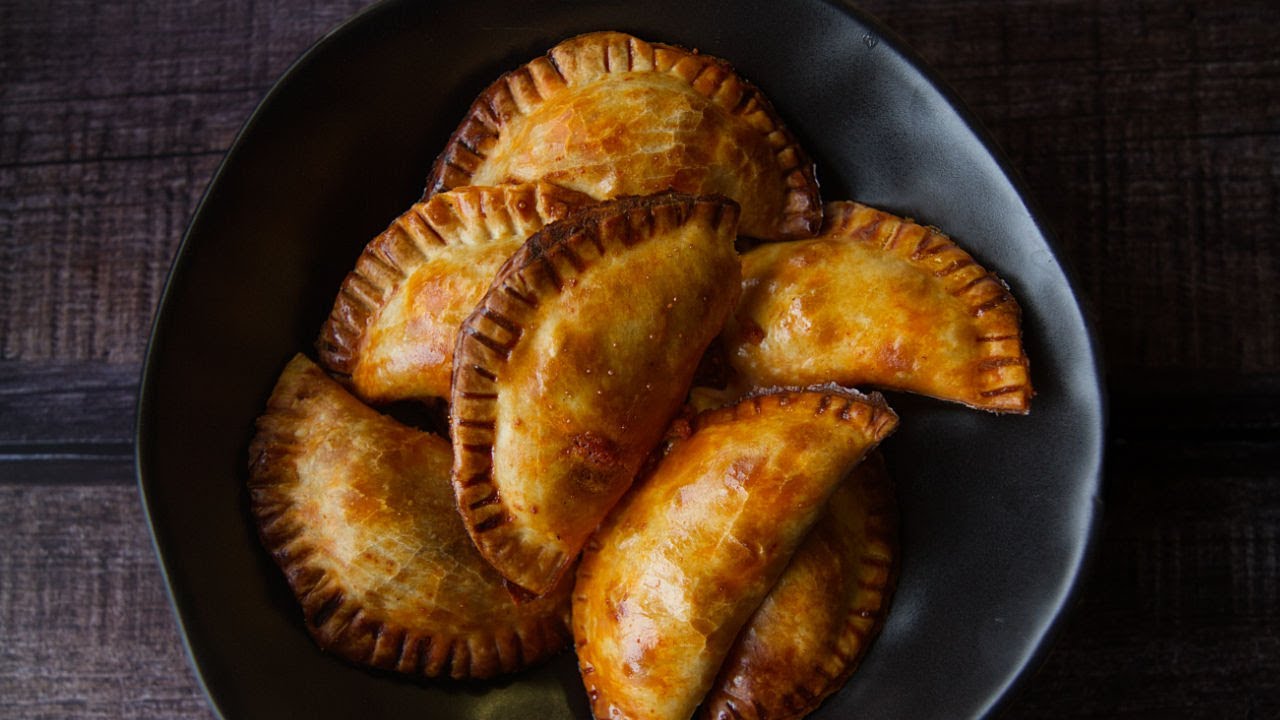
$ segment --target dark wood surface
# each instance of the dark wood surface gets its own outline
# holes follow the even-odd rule
[[[1106,512],[1093,565],[1052,652],[1005,712],[1013,718],[1280,718],[1280,230],[1280,9],[1273,0],[1112,3],[1092,0],[862,2],[922,55],[988,127],[1024,178],[1058,240],[1101,339],[1112,403],[1105,488]],[[197,3],[0,0],[0,529],[0,718],[203,718],[211,715],[182,650],[134,484],[132,425],[136,388],[150,323],[184,225],[238,128],[275,79],[308,45],[365,3],[339,0]]]

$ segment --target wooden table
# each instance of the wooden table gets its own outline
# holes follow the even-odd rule
[[[1039,672],[1007,708],[1008,717],[1280,718],[1280,90],[1280,9],[1273,0],[1157,2],[931,0],[910,2],[869,1],[861,4],[903,37],[953,86],[1006,150],[1059,239],[1102,343],[1112,410],[1101,544],[1075,609]],[[305,0],[147,3],[1,0],[0,11],[0,524],[0,717],[207,717],[212,715],[187,664],[145,526],[134,478],[132,424],[137,384],[150,325],[171,259],[193,208],[242,122],[281,72],[314,40],[365,3],[352,0]]]

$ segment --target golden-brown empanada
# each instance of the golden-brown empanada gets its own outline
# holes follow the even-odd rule
[[[588,544],[582,558],[573,595],[573,630],[580,668],[596,718],[687,720],[709,689],[736,636],[774,584],[841,480],[897,425],[897,418],[878,396],[830,387],[808,391],[783,391],[746,398],[735,405],[698,415],[689,438],[676,442],[650,475],[638,482]]]
[[[721,668],[711,693],[702,704],[700,716],[709,720],[784,720],[800,718],[817,708],[825,698],[842,687],[858,665],[885,618],[896,575],[897,509],[892,485],[879,452],[873,453],[836,489],[818,523],[797,550],[786,570],[742,631]]]
[[[995,412],[1026,413],[1033,393],[1021,338],[1020,310],[1006,285],[940,232],[851,201],[828,203],[823,233],[811,240],[761,246],[743,255],[743,295],[724,332],[729,361],[742,387],[790,386],[826,382],[855,386],[864,384],[910,391]]]
[[[811,237],[820,226],[822,209],[812,163],[764,96],[722,60],[615,32],[596,32],[565,40],[543,56],[501,77],[479,96],[436,162],[427,186],[429,193],[469,185],[544,179],[603,199],[671,190],[693,194],[721,193],[742,204],[741,233],[761,239]]]
[[[701,356],[735,303],[740,287],[740,265],[734,244],[738,205],[720,196],[698,198],[669,194],[613,201],[580,211],[534,235],[511,259],[459,333],[450,416],[455,455],[453,481],[461,514],[480,552],[510,581],[536,594],[547,591],[568,568],[586,540],[626,488],[680,406]]]
[[[375,403],[414,399],[448,398],[457,330],[492,282],[497,270],[526,239],[546,224],[594,201],[585,195],[545,183],[491,187],[465,187],[434,196],[413,206],[367,246],[344,282],[317,344],[323,365],[349,378],[349,387],[364,400]]]
[[[502,578],[475,551],[458,517],[448,479],[452,455],[445,440],[401,425],[362,404],[300,354],[286,367],[270,399],[250,449],[250,504],[264,543],[284,571],[303,608],[306,626],[321,647],[354,662],[415,675],[481,678],[520,669],[558,652],[568,642],[568,582],[542,598],[515,605]]]

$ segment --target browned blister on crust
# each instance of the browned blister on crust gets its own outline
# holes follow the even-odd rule
[[[307,628],[321,648],[353,662],[412,675],[484,678],[525,668],[561,650],[568,643],[568,582],[542,597],[516,606],[510,598],[503,580],[475,551],[457,515],[448,479],[452,456],[447,441],[404,426],[364,406],[309,360],[299,355],[286,367],[270,399],[250,448],[250,504],[261,536],[301,603]]]
[[[544,179],[603,199],[671,190],[693,194],[723,194],[741,203],[741,233],[761,239],[812,237],[820,225],[822,209],[812,163],[763,94],[742,78],[723,60],[616,32],[595,32],[565,40],[543,56],[499,78],[478,97],[436,162],[428,182],[428,194],[461,186]]]
[[[617,200],[583,210],[533,236],[510,260],[459,332],[450,415],[454,447],[453,483],[462,517],[481,553],[510,581],[536,594],[545,592],[565,573],[587,539],[627,487],[681,405],[699,360],[738,298],[740,265],[733,247],[738,206],[726,198],[663,194]]]
[[[820,520],[795,553],[785,571],[738,636],[698,714],[706,720],[792,720],[804,717],[845,684],[856,669],[884,621],[896,578],[898,513],[893,488],[879,452],[871,454],[834,492]]]
[[[857,203],[829,202],[823,232],[816,238],[792,243],[763,245],[743,255],[743,292],[741,302],[726,325],[724,339],[739,388],[801,385],[831,381],[850,386],[867,385],[914,392],[999,413],[1028,413],[1033,392],[1021,336],[1020,310],[1007,285],[939,231]]]
[[[349,388],[365,401],[376,403],[448,397],[457,328],[490,286],[497,270],[526,239],[545,225],[593,202],[588,196],[544,182],[496,187],[465,187],[434,196],[411,207],[368,245],[343,284],[317,344],[322,363],[332,371],[347,377]]]
[[[688,438],[676,441],[660,463],[621,502],[584,551],[573,595],[573,628],[580,669],[595,717],[686,720],[709,690],[737,635],[778,579],[796,549],[817,520],[838,484],[897,424],[897,418],[878,395],[867,396],[840,388],[780,391],[749,397],[734,405],[698,415]]]

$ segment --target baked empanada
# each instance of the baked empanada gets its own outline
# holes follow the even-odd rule
[[[514,255],[458,335],[450,418],[455,453],[453,481],[461,514],[480,552],[509,580],[537,595],[548,590],[571,564],[588,537],[626,489],[684,399],[699,359],[736,301],[740,286],[740,265],[734,246],[738,205],[724,198],[666,194],[613,201],[584,210],[545,228]]]
[[[458,517],[448,479],[452,456],[448,443],[438,437],[403,426],[363,405],[309,360],[299,355],[287,365],[270,399],[250,449],[250,505],[264,543],[283,570],[302,605],[306,626],[321,647],[351,661],[414,675],[482,678],[520,669],[558,652],[568,642],[568,583],[531,602],[515,605],[502,578],[475,551]]]
[[[896,575],[897,509],[892,485],[879,452],[873,453],[836,489],[818,523],[798,549],[783,574],[742,631],[721,668],[711,693],[702,704],[699,716],[711,720],[784,720],[800,718],[817,708],[825,698],[842,687],[858,665],[885,618]]]
[[[323,365],[349,378],[349,388],[364,400],[375,403],[448,397],[457,329],[489,287],[498,269],[527,238],[545,225],[593,201],[585,195],[545,183],[491,187],[467,187],[436,195],[413,206],[367,246],[344,282],[317,344]]]
[[[897,425],[897,419],[880,398],[833,387],[809,391],[784,391],[742,399],[738,404],[696,416],[690,436],[677,440],[657,466],[621,502],[583,552],[573,596],[573,630],[580,668],[595,717],[687,720],[711,686],[735,638],[777,580],[839,482]]]
[[[736,74],[725,61],[616,32],[595,32],[563,41],[543,56],[499,78],[477,98],[437,161],[427,184],[430,193],[462,186],[543,179],[604,199],[672,190],[693,194],[723,194],[742,204],[741,233],[761,239],[811,237],[820,226],[822,209],[812,163],[761,92]]]
[[[1021,339],[1020,310],[1006,285],[940,232],[851,201],[827,204],[824,230],[817,238],[791,243],[763,245],[743,255],[743,295],[724,332],[729,361],[741,387],[791,386],[825,382],[910,391],[995,412],[1027,413],[1033,392]]]

